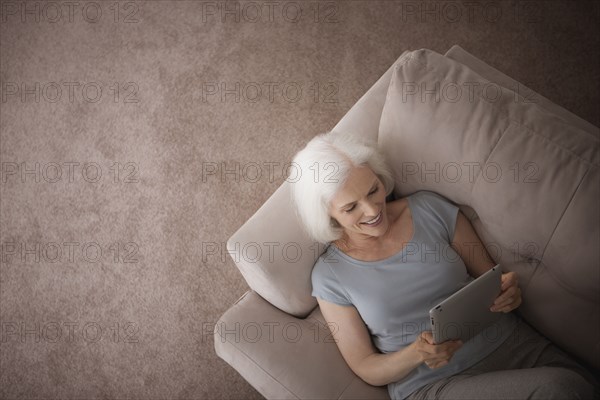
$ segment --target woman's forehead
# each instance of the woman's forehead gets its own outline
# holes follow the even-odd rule
[[[376,176],[369,167],[355,167],[350,173],[344,185],[338,190],[333,198],[333,203],[341,205],[358,200],[357,196],[360,197],[368,192],[374,185],[378,181]]]

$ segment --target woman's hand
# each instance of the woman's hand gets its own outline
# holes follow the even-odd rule
[[[435,369],[447,365],[454,354],[463,344],[461,340],[449,340],[439,344],[434,344],[432,331],[422,331],[412,344],[421,362],[425,363],[430,369]]]
[[[521,291],[518,285],[517,274],[514,272],[509,272],[501,275],[501,292],[490,309],[490,311],[507,313],[518,307],[521,303]]]

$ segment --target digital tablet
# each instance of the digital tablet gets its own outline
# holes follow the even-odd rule
[[[431,327],[435,344],[443,343],[448,340],[461,340],[465,343],[484,329],[498,320],[502,316],[503,312],[493,312],[489,310],[498,296],[501,292],[501,277],[502,273],[500,265],[496,266],[472,281],[437,305],[432,308],[429,312],[431,323]]]

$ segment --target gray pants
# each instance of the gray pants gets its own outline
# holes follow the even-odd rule
[[[406,400],[431,399],[500,399],[504,400],[513,399],[600,399],[600,385],[591,372],[580,365],[571,357],[539,333],[520,317],[518,324],[511,336],[492,353],[471,367],[454,375],[426,385],[412,393]]]

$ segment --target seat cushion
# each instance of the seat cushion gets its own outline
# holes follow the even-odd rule
[[[258,391],[268,399],[373,399],[390,400],[386,386],[375,387],[367,384],[351,370],[344,360],[331,333],[318,307],[304,319],[295,318],[277,309],[255,292],[250,290],[225,312],[213,327],[214,346],[217,355],[233,367]],[[206,324],[205,333],[210,329],[210,324]]]
[[[555,112],[557,105],[538,104],[529,97],[487,79],[461,63],[427,49],[412,52],[397,64],[392,75],[379,126],[379,142],[394,171],[396,179],[395,196],[402,197],[419,190],[432,190],[474,210],[479,218],[476,229],[486,244],[500,254],[489,253],[497,260],[511,259],[532,264],[525,289],[531,288],[532,297],[524,290],[522,308],[537,328],[598,368],[600,321],[597,305],[600,291],[599,257],[596,244],[600,241],[598,207],[591,204],[598,200],[598,135],[593,126],[575,123],[563,114]],[[564,329],[565,320],[580,329]],[[581,308],[579,312],[569,313],[569,305]],[[563,307],[547,307],[554,302],[560,302]]]

